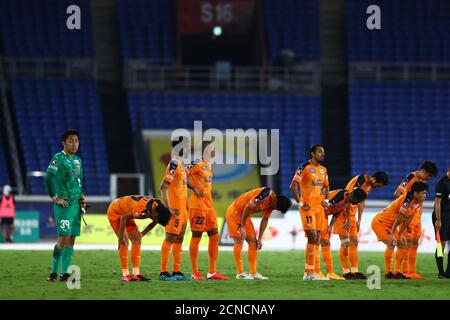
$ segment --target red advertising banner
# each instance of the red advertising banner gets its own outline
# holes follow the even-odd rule
[[[178,24],[178,29],[181,34],[202,33],[210,33],[214,26],[221,26],[224,32],[229,34],[232,33],[238,34],[248,32],[254,15],[255,4],[255,0],[178,0],[177,4]]]

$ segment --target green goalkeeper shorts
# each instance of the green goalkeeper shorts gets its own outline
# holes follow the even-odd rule
[[[57,230],[58,236],[80,236],[81,220],[81,209],[79,203],[70,203],[69,207],[65,208],[57,204],[53,204],[54,212],[55,222]]]

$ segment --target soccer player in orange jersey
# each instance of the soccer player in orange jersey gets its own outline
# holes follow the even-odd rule
[[[385,259],[385,270],[387,279],[410,279],[399,271],[403,262],[407,257],[407,242],[405,232],[409,226],[414,216],[419,213],[426,197],[428,187],[426,183],[422,181],[418,181],[413,184],[409,192],[405,193],[392,202],[389,206],[375,216],[372,220],[371,225],[379,241],[383,242],[387,247],[384,255]],[[392,273],[392,258],[396,245],[398,249],[396,253],[394,269],[394,273]]]
[[[188,281],[192,279],[186,276],[181,272],[182,252],[182,247],[188,219],[187,198],[187,169],[182,162],[183,152],[183,148],[178,152],[173,152],[172,159],[166,168],[166,172],[160,187],[161,190],[162,200],[171,213],[171,218],[165,228],[166,236],[161,248],[161,261],[160,280],[166,281],[181,280]],[[171,249],[173,258],[172,275],[168,272],[168,266]],[[172,147],[176,149],[180,147],[179,145],[183,140],[182,136],[176,141],[172,141]]]
[[[320,234],[322,248],[322,252],[328,251],[331,257],[330,237],[332,229],[335,222],[339,217],[349,215],[351,206],[359,204],[366,199],[367,195],[363,189],[359,188],[355,188],[354,190],[348,191],[344,189],[334,190],[330,192],[328,202],[325,207],[325,212],[324,227]],[[344,280],[345,278],[338,276],[334,271],[332,258],[325,259],[327,274],[327,278],[334,280]],[[343,226],[344,231],[349,231],[350,224],[347,224]],[[331,222],[328,224],[328,215],[333,215]]]
[[[247,192],[238,197],[229,207],[226,214],[226,221],[228,226],[229,236],[234,239],[233,255],[237,271],[236,279],[241,279],[250,280],[252,279],[261,280],[269,279],[257,272],[257,250],[262,250],[262,239],[270,216],[273,210],[278,210],[284,214],[292,205],[291,200],[287,197],[281,195],[277,196],[269,187],[261,187]],[[263,215],[259,230],[258,239],[256,239],[255,229],[251,220],[250,215],[262,211]],[[242,249],[244,239],[248,244],[248,257],[250,274],[244,272],[242,257]]]
[[[403,267],[403,272],[409,277],[416,279],[421,279],[425,277],[416,272],[416,262],[417,250],[419,245],[419,241],[422,234],[422,227],[421,223],[422,211],[422,207],[416,212],[407,230],[406,236],[408,249],[407,255],[407,259],[405,259]],[[435,164],[430,161],[425,161],[418,170],[411,173],[403,180],[395,191],[394,196],[397,197],[411,190],[413,184],[418,181],[426,182],[437,175],[438,170]]]
[[[142,275],[139,270],[141,257],[141,239],[159,223],[164,226],[168,223],[170,216],[170,212],[159,199],[143,196],[134,195],[132,196],[124,196],[113,201],[109,206],[107,212],[107,216],[111,226],[118,237],[118,250],[122,268],[122,281],[146,281],[150,280]],[[148,219],[149,217],[153,221],[140,233],[134,219]],[[132,271],[133,275],[130,275],[128,267],[128,253],[129,239],[132,243],[131,250]]]
[[[305,267],[304,280],[330,280],[322,274],[320,270],[320,260],[319,245],[320,233],[324,226],[325,215],[324,211],[324,207],[328,201],[329,187],[327,169],[319,164],[324,161],[325,153],[323,146],[318,144],[313,146],[310,150],[310,160],[303,163],[298,167],[291,183],[290,188],[296,201],[299,203],[299,209],[303,227],[305,234],[308,239],[305,254]],[[331,259],[331,251],[326,248],[322,253],[325,263],[328,264]]]
[[[204,141],[202,144],[202,152],[203,156],[202,160],[194,161],[189,165],[188,180],[188,187],[193,191],[189,200],[189,216],[192,235],[189,249],[192,268],[192,279],[197,280],[203,280],[205,279],[199,271],[198,264],[198,259],[199,245],[203,232],[207,232],[209,239],[208,251],[209,255],[209,267],[206,279],[227,280],[227,278],[216,271],[216,264],[218,253],[219,241],[219,237],[217,219],[213,205],[212,192],[212,167],[211,162],[215,155],[215,149],[212,141]]]
[[[339,216],[337,219],[333,229],[333,233],[339,235],[341,241],[340,254],[340,259],[343,270],[343,275],[345,279],[367,279],[367,277],[358,270],[358,258],[357,251],[359,239],[358,238],[362,216],[365,206],[365,201],[363,201],[357,205],[350,205],[350,215],[344,214]],[[348,183],[345,189],[350,192],[356,188],[360,188],[368,194],[373,189],[380,188],[388,184],[388,175],[384,172],[376,172],[371,176],[364,174],[356,176]],[[346,231],[344,226],[350,226]],[[350,261],[351,270],[349,267],[348,260]],[[356,219],[356,211],[358,211],[358,216]]]

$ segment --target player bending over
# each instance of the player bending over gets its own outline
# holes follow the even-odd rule
[[[418,181],[413,184],[410,191],[400,196],[381,212],[376,215],[372,220],[371,225],[379,241],[383,242],[387,247],[384,255],[385,259],[385,271],[387,279],[410,279],[400,272],[401,265],[407,257],[407,244],[405,232],[409,226],[413,218],[421,209],[427,193],[428,187],[426,183],[422,181]],[[397,249],[395,260],[394,273],[392,273],[392,258],[394,250],[397,245]],[[400,230],[396,229],[400,226]]]
[[[269,279],[257,272],[257,250],[262,250],[262,239],[270,216],[273,210],[278,210],[284,214],[292,205],[291,201],[288,197],[282,196],[278,196],[268,187],[261,187],[247,192],[238,197],[229,207],[226,214],[226,220],[228,227],[230,237],[234,239],[233,255],[237,271],[236,279],[243,279],[250,280],[252,279],[261,280]],[[242,257],[243,240],[248,242],[248,257],[250,274],[244,272]],[[254,226],[251,220],[250,215],[261,211],[263,212],[263,217],[260,224],[258,238],[257,240]]]
[[[122,268],[122,281],[149,281],[150,279],[145,277],[140,273],[141,251],[141,239],[159,223],[164,226],[168,223],[170,216],[170,212],[159,199],[142,196],[134,195],[132,196],[124,196],[113,201],[109,206],[107,212],[108,219],[118,239],[118,251]],[[153,221],[140,233],[134,219],[148,219],[149,217]],[[131,240],[131,251],[132,275],[130,275],[128,267],[128,254],[129,240]]]
[[[325,212],[326,216],[324,220],[324,228],[321,232],[320,236],[321,240],[322,250],[327,271],[327,278],[335,280],[343,280],[345,279],[335,274],[333,267],[333,263],[332,259],[330,241],[331,232],[335,223],[339,217],[343,216],[346,222],[343,226],[344,230],[348,231],[350,227],[350,223],[348,218],[350,215],[351,206],[357,205],[366,199],[367,195],[365,191],[359,187],[350,192],[350,191],[343,189],[330,191],[329,200],[325,208]],[[332,214],[332,218],[328,226],[328,216]],[[307,281],[312,279],[303,279]]]

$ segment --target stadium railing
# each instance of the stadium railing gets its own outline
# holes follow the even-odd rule
[[[383,81],[390,80],[413,81],[419,80],[436,82],[439,81],[450,81],[450,63],[425,63],[407,62],[403,63],[385,62],[352,62],[349,66],[349,71],[350,81],[360,80]]]
[[[318,63],[308,62],[302,63],[290,68],[282,67],[234,66],[228,70],[224,70],[215,66],[159,66],[151,65],[151,60],[127,60],[124,65],[124,85],[127,89],[136,90],[188,90],[211,89],[219,91],[297,91],[315,93],[319,90],[320,84],[320,72]]]
[[[89,77],[95,80],[97,79],[97,64],[95,60],[91,58],[22,58],[0,57],[0,68],[3,72],[5,77],[30,76],[42,77],[49,76],[80,77]]]

